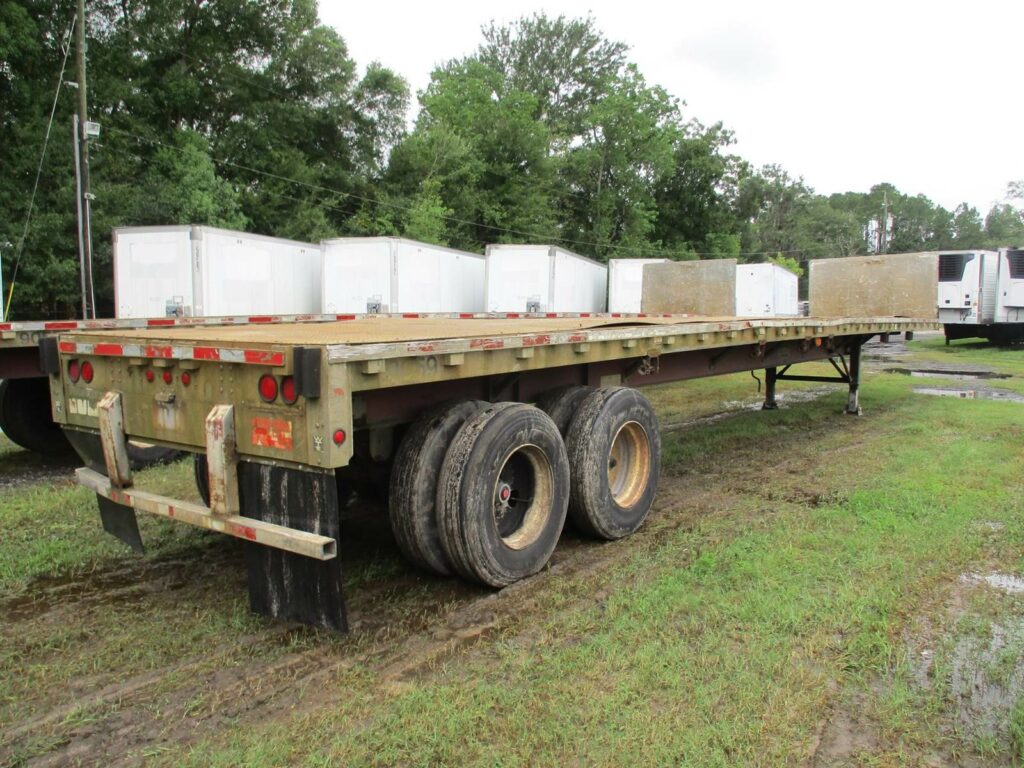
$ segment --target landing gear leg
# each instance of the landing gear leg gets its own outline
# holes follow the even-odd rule
[[[776,367],[770,367],[765,369],[766,376],[765,389],[765,398],[762,406],[762,410],[777,410],[778,406],[776,399],[776,384],[778,376],[778,371]]]
[[[861,415],[862,411],[859,402],[859,390],[861,363],[861,353],[862,349],[861,344],[857,343],[849,349],[849,391],[848,402],[844,413],[850,415]]]

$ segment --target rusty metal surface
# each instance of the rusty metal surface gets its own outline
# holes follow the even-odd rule
[[[646,313],[680,313],[707,316],[736,316],[736,259],[721,259],[651,264],[644,267],[643,272],[641,310]]]
[[[205,421],[210,507],[213,514],[221,516],[237,515],[240,511],[237,470],[238,461],[234,414],[234,407],[229,405],[216,405],[208,414]]]
[[[929,319],[937,318],[938,252],[913,253],[814,260],[809,263],[809,300],[811,313],[818,316],[847,312],[865,316],[884,316]]]
[[[131,466],[127,451],[127,444],[125,436],[121,394],[117,392],[107,392],[100,400],[97,407],[101,443],[107,475],[116,487],[124,488],[132,486],[132,477]]]

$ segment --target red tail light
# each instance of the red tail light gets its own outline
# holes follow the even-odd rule
[[[338,429],[333,434],[333,442],[338,446],[342,445],[346,439],[346,434],[344,430]]]
[[[76,360],[71,360],[68,364],[68,376],[73,383],[77,383],[80,377],[81,371],[79,362]]]
[[[165,369],[162,374],[162,379],[164,383],[170,385],[173,381],[173,375],[171,371]]]
[[[148,382],[153,382],[155,378],[154,370],[148,368],[145,372],[145,377]]]
[[[189,386],[191,379],[191,375],[187,371],[182,373],[180,379],[183,386]]]
[[[91,383],[94,377],[94,370],[93,365],[88,360],[81,364],[81,377],[85,383]]]
[[[278,392],[278,386],[276,378],[269,374],[264,374],[259,380],[258,385],[259,395],[264,402],[270,403],[276,400]]]
[[[290,405],[296,402],[298,396],[295,381],[293,376],[285,376],[281,383],[281,396],[285,403]]]

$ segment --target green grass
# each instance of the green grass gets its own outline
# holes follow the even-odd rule
[[[868,375],[862,395],[864,418],[846,417],[842,390],[774,412],[743,411],[726,419],[666,433],[663,443],[664,486],[657,512],[637,539],[592,549],[619,554],[604,567],[550,578],[519,612],[498,618],[496,630],[458,653],[397,679],[387,678],[375,656],[339,668],[308,690],[297,680],[293,714],[225,722],[196,745],[165,743],[141,746],[135,757],[170,765],[467,765],[578,764],[784,765],[805,763],[829,706],[855,700],[876,739],[854,762],[869,765],[922,764],[935,750],[993,761],[1024,753],[1024,704],[1013,702],[996,733],[958,727],[949,684],[957,643],[967,637],[986,643],[995,622],[1018,614],[1011,604],[980,598],[948,622],[944,594],[964,570],[1022,571],[1024,405],[925,397],[911,391],[923,381],[892,374]],[[84,576],[127,573],[127,581],[103,584],[74,616],[19,622],[16,634],[0,631],[0,724],[76,703],[78,685],[91,690],[196,658],[197,648],[212,652],[197,668],[170,672],[141,716],[174,723],[217,708],[217,690],[175,699],[202,669],[265,664],[296,647],[334,649],[334,660],[376,641],[364,633],[341,639],[303,630],[275,640],[273,625],[247,614],[239,548],[225,539],[161,520],[139,519],[153,559],[140,561],[100,530],[92,495],[66,482],[0,492],[0,597],[28,598]],[[679,423],[757,402],[757,382],[742,374],[648,389],[663,423]],[[398,579],[376,601],[383,612],[398,589],[436,599],[444,584],[400,581],[406,569],[387,549],[349,568],[350,595]],[[100,727],[119,710],[116,703],[71,710],[68,721],[17,743],[21,759],[48,752],[80,728]],[[920,355],[946,355],[1023,376],[1024,352],[952,351],[929,340],[913,343]],[[922,689],[906,635],[923,614],[936,630],[933,682]],[[141,476],[147,486],[171,495],[192,494],[188,463],[155,469]],[[1021,661],[1016,647],[985,660],[984,675],[1006,681]],[[140,568],[167,562],[158,579]],[[780,392],[809,386],[782,382]]]
[[[803,763],[835,681],[846,683],[891,673],[902,655],[900,630],[929,595],[983,554],[985,541],[973,522],[1003,522],[1014,547],[1024,542],[1013,522],[1019,516],[1021,439],[1018,405],[949,401],[913,396],[902,376],[876,376],[870,380],[863,399],[868,418],[857,423],[836,414],[839,396],[774,414],[748,414],[666,441],[671,473],[718,473],[729,493],[721,508],[598,578],[600,585],[559,583],[545,602],[542,614],[512,626],[484,647],[394,688],[382,687],[372,670],[354,669],[331,680],[337,696],[321,709],[249,731],[225,733],[193,752],[192,765],[444,765],[599,764],[778,765]],[[891,727],[913,728],[916,693],[906,686],[883,693]],[[802,434],[820,455],[786,466]],[[764,470],[760,480],[729,469],[748,458]],[[824,419],[836,432],[810,431]],[[606,595],[598,600],[580,598],[595,591]],[[899,753],[885,747],[882,762]],[[965,748],[991,749],[978,741]]]

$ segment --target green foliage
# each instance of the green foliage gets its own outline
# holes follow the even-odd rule
[[[704,125],[686,114],[680,100],[644,78],[623,43],[607,37],[592,19],[538,14],[484,28],[476,52],[438,67],[420,98],[414,129],[406,131],[408,87],[395,73],[372,61],[361,75],[340,35],[318,22],[315,0],[129,3],[118,0],[89,0],[89,112],[103,127],[102,138],[91,142],[95,270],[101,314],[112,312],[109,232],[117,225],[207,223],[307,241],[342,235],[403,235],[473,250],[492,242],[552,242],[601,260],[614,257],[729,258],[759,262],[778,254],[797,260],[886,251],[993,247],[1024,243],[1024,181],[1010,182],[1005,200],[983,216],[965,203],[952,211],[883,183],[866,191],[823,196],[776,164],[755,169],[731,151],[734,135],[720,123]],[[0,10],[0,168],[0,245],[9,283],[74,7],[68,0],[54,6],[35,0],[1,0]],[[74,173],[67,129],[75,104],[75,92],[62,88],[33,216],[20,258],[12,315],[19,318],[70,316],[79,304]]]

